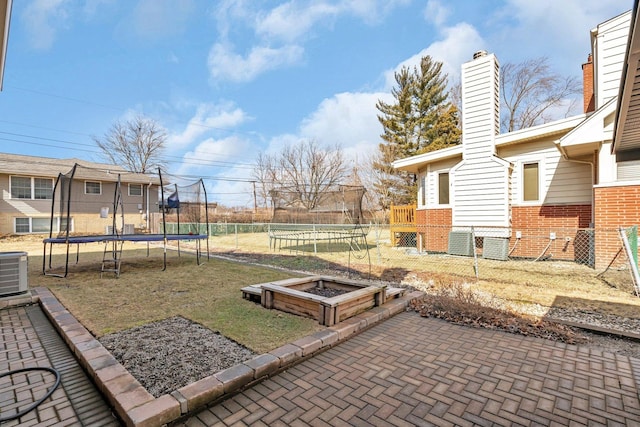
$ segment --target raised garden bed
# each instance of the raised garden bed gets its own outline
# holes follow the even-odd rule
[[[242,289],[243,298],[262,303],[262,307],[278,310],[315,319],[322,325],[331,326],[376,306],[382,305],[389,298],[393,298],[403,294],[403,289],[386,287],[386,285],[376,286],[363,282],[327,276],[312,276],[303,278],[295,278],[249,286]]]

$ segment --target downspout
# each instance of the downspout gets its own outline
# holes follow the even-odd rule
[[[592,188],[591,189],[591,219],[590,223],[591,227],[595,227],[595,198],[594,194],[595,178],[595,161],[590,161],[578,160],[570,158],[564,147],[562,147],[559,140],[555,140],[554,143],[560,152],[564,160],[575,163],[582,164],[586,164],[590,166],[591,184]],[[598,151],[599,150],[594,150],[594,156]],[[600,145],[598,148],[601,148],[601,143]]]

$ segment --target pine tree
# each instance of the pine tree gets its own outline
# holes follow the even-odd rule
[[[411,174],[395,170],[392,166],[392,161],[422,153],[436,150],[460,143],[460,131],[458,127],[458,111],[447,99],[447,75],[442,73],[442,63],[434,61],[430,56],[422,57],[419,67],[404,67],[394,74],[397,86],[392,89],[394,103],[377,102],[376,107],[381,113],[378,118],[383,127],[382,142],[379,146],[380,154],[374,162],[373,167],[378,175],[375,188],[379,193],[381,207],[386,210],[392,204],[406,204],[416,200],[416,178]]]

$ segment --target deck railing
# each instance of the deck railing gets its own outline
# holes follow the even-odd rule
[[[392,245],[396,247],[402,238],[404,233],[417,233],[416,221],[416,204],[411,205],[391,205],[390,210],[389,225],[390,223],[390,236]]]

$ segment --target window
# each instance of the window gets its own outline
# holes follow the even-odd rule
[[[539,163],[528,163],[523,165],[523,201],[539,201]]]
[[[21,218],[15,218],[15,233],[49,233],[51,223],[50,218],[41,218],[23,217]],[[62,228],[62,231],[66,231],[66,218],[58,218],[54,218],[53,224],[54,230],[56,232]],[[71,231],[73,228],[73,220],[71,217]]]
[[[438,203],[441,205],[448,205],[450,201],[449,198],[449,172],[438,173]]]
[[[12,176],[10,185],[11,187],[11,197],[18,199],[31,199],[31,178],[25,177],[18,177]]]
[[[420,202],[423,207],[427,204],[426,201],[426,184],[427,186],[426,173],[425,175],[421,175],[420,182]]]
[[[100,195],[101,193],[101,182],[97,182],[87,181],[85,183],[85,194],[93,194]]]
[[[32,218],[31,221],[31,232],[36,233],[47,233],[49,232],[51,221],[50,223],[50,218]]]
[[[18,233],[29,233],[30,231],[30,218],[15,218],[15,232]]]
[[[142,184],[129,184],[128,188],[129,194],[129,196],[142,196]]]
[[[34,178],[34,199],[52,199],[52,179]]]
[[[10,185],[11,197],[17,199],[46,199],[50,200],[52,198],[53,180],[49,178],[37,178],[25,177],[11,176],[10,181]]]

